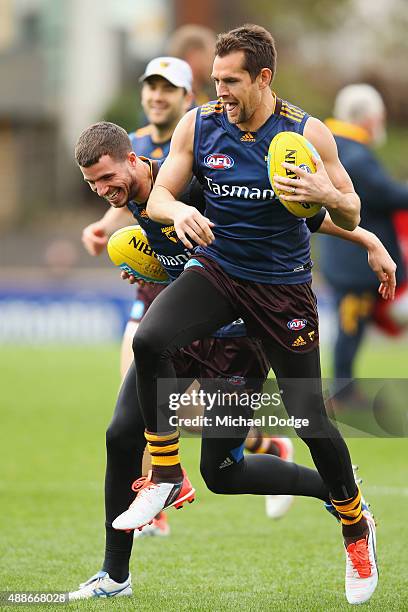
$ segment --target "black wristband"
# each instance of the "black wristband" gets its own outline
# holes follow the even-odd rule
[[[323,206],[319,211],[317,214],[312,217],[306,218],[306,223],[311,233],[314,233],[318,231],[325,217],[327,211]]]

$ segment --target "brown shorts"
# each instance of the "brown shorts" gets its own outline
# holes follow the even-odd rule
[[[176,370],[177,378],[185,378],[204,379],[221,378],[225,379],[233,385],[244,386],[256,390],[261,389],[270,369],[269,362],[263,350],[261,342],[255,338],[246,337],[218,338],[211,337],[196,341],[184,348],[180,349],[173,355],[172,360]]]
[[[185,272],[191,270],[205,276],[222,294],[233,306],[237,317],[243,317],[249,336],[256,337],[267,343],[269,339],[278,343],[291,352],[308,352],[318,346],[319,340],[317,301],[310,283],[294,284],[265,284],[248,281],[229,276],[214,260],[200,255],[195,255],[194,259],[198,260],[204,267],[192,265]]]
[[[178,350],[173,356],[172,360],[176,370],[177,378],[196,379],[225,378],[237,383],[241,382],[246,384],[250,381],[252,385],[262,385],[267,376],[270,369],[269,362],[263,350],[261,342],[257,338],[237,337],[218,338],[210,337],[201,340],[197,340],[188,346]],[[147,311],[155,298],[167,285],[147,284],[138,288],[137,299],[134,306],[138,308],[130,320],[139,322]]]
[[[139,323],[149,308],[155,298],[165,289],[167,285],[154,283],[147,283],[142,286],[137,286],[136,298],[133,304],[129,318],[129,320]]]

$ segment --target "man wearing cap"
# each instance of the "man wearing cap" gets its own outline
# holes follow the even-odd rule
[[[143,84],[141,95],[141,104],[150,124],[130,134],[131,141],[136,153],[154,159],[161,159],[167,156],[169,149],[171,137],[176,126],[180,119],[191,106],[192,100],[192,72],[190,66],[183,60],[173,57],[158,57],[149,62],[144,73],[140,79]]]

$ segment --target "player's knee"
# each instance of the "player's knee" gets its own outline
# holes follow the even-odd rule
[[[201,462],[200,469],[201,475],[208,489],[212,492],[216,494],[225,494],[229,492],[226,480],[224,476],[220,472],[218,466],[212,465],[207,463]]]
[[[138,365],[145,364],[151,367],[154,361],[158,359],[160,355],[157,350],[157,344],[153,335],[148,332],[144,332],[139,329],[133,338],[132,345],[135,361]]]

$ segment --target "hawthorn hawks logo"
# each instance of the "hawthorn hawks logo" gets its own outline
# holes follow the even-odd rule
[[[177,243],[178,239],[174,226],[166,226],[168,227],[163,227],[162,226],[161,231],[168,239],[174,243]]]
[[[206,156],[204,160],[204,164],[208,167],[212,169],[223,170],[232,168],[234,164],[234,160],[230,156],[222,154],[211,154]]]

